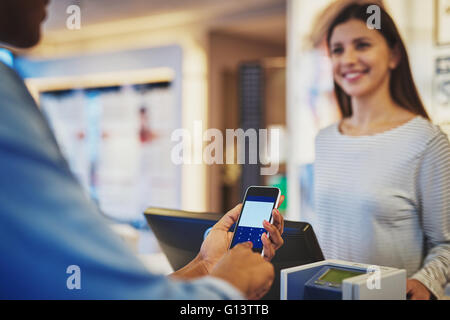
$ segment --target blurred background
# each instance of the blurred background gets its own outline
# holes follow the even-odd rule
[[[246,188],[250,185],[270,185],[279,187],[287,198],[281,210],[287,219],[313,222],[312,201],[314,150],[314,138],[319,130],[339,120],[340,115],[335,103],[329,62],[323,40],[327,17],[332,16],[336,3],[331,0],[87,0],[55,0],[50,3],[40,45],[28,51],[1,51],[1,58],[18,70],[49,121],[63,151],[80,182],[106,215],[118,223],[117,228],[131,240],[136,251],[143,253],[159,251],[141,213],[149,206],[224,213],[241,201]],[[385,0],[384,4],[395,20],[408,47],[415,80],[433,121],[450,133],[450,0]],[[193,130],[195,121],[201,121],[202,129],[215,128],[225,134],[225,130],[238,128],[279,129],[281,142],[278,175],[260,176],[260,164],[174,164],[170,154],[176,143],[170,139],[175,129]],[[66,11],[73,4],[80,8],[80,28],[70,29],[66,23],[73,12]],[[338,1],[338,6],[349,1]]]

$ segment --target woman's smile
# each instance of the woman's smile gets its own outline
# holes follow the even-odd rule
[[[346,71],[341,73],[341,77],[346,80],[346,82],[350,83],[351,84],[358,82],[359,80],[367,74],[369,73],[370,69],[365,69],[361,70],[352,70]]]

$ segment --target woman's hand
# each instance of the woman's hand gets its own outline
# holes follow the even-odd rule
[[[222,217],[213,227],[205,240],[202,244],[198,257],[208,274],[227,251],[230,245],[233,235],[229,230],[232,225],[237,222],[242,208],[242,204],[239,204]],[[264,233],[262,237],[264,252],[264,259],[270,261],[276,253],[274,252],[283,245],[283,240],[281,236],[283,232],[284,224],[283,218],[277,209],[274,209],[272,213],[273,217],[273,224],[267,223],[263,223],[263,227],[269,232],[270,237],[266,238]],[[284,196],[280,197],[279,205],[281,205],[284,200]]]
[[[432,295],[428,288],[419,281],[414,279],[407,279],[407,286],[406,290],[407,292],[407,296],[409,300],[430,300]]]

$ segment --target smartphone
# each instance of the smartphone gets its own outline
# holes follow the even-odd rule
[[[253,251],[263,253],[263,244],[261,240],[262,233],[267,233],[263,226],[263,221],[266,220],[271,223],[272,221],[272,210],[278,206],[281,192],[279,188],[269,187],[251,186],[246,191],[240,215],[235,228],[232,240],[230,245],[230,249],[240,243],[250,241],[253,243]]]

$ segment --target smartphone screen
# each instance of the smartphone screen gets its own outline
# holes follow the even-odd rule
[[[275,188],[254,187],[250,187],[247,191],[240,217],[236,227],[234,233],[230,248],[232,248],[239,243],[250,241],[253,243],[253,251],[262,252],[263,246],[261,239],[262,234],[267,232],[266,231],[263,226],[263,221],[266,220],[271,222],[272,211],[277,203],[279,196],[279,189]]]

